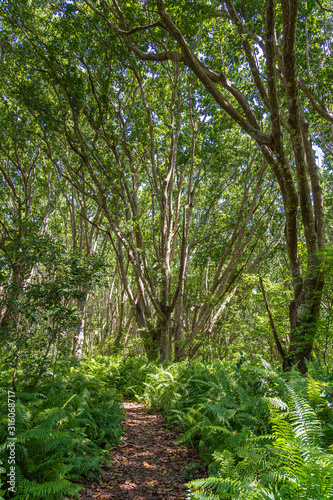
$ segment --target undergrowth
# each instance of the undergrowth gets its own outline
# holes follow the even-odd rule
[[[180,442],[199,447],[202,458],[209,464],[209,477],[189,482],[191,498],[197,500],[233,500],[240,499],[277,500],[327,500],[333,498],[333,424],[332,420],[333,396],[332,379],[317,366],[310,365],[309,376],[303,377],[297,370],[284,374],[265,363],[261,367],[247,362],[235,364],[217,362],[206,364],[198,362],[157,365],[140,358],[117,357],[88,358],[70,367],[60,364],[55,378],[46,375],[40,385],[34,390],[21,389],[16,395],[16,435],[17,487],[14,499],[34,500],[45,498],[62,499],[79,491],[78,478],[98,471],[98,464],[107,458],[107,450],[116,445],[120,435],[121,412],[118,404],[119,394],[148,403],[153,411],[162,411],[171,427],[177,426],[181,433]],[[0,392],[0,437],[3,462],[6,468],[7,391]]]
[[[120,398],[115,388],[111,386],[108,375],[98,370],[86,371],[84,362],[76,367],[60,366],[54,379],[45,375],[44,381],[34,389],[25,388],[21,383],[21,390],[15,393],[15,495],[10,497],[16,500],[61,499],[69,495],[75,495],[81,488],[76,483],[80,478],[90,476],[95,477],[99,470],[99,464],[108,460],[108,450],[117,445],[121,431],[122,411],[119,406]],[[0,394],[0,450],[6,474],[8,474],[10,461],[8,444],[13,442],[8,435],[8,392],[2,387]]]
[[[309,367],[311,375],[303,377],[296,369],[286,374],[278,372],[265,362],[263,367],[247,363],[234,365],[219,362],[204,364],[200,362],[156,365],[137,359],[101,360],[102,364],[109,364],[112,381],[122,393],[151,405],[152,411],[157,410],[163,411],[170,426],[177,425],[182,434],[179,440],[184,443],[198,446],[202,457],[209,463],[209,478],[191,481],[191,498],[199,500],[226,500],[247,499],[270,500],[326,500],[333,498],[333,463],[332,380],[323,373],[318,366]]]

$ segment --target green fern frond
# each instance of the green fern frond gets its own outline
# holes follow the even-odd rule
[[[327,402],[323,399],[321,395],[324,388],[328,387],[328,384],[322,381],[320,381],[314,380],[308,373],[307,380],[307,393],[309,400],[310,404],[315,408],[318,406],[323,406]]]
[[[303,398],[299,397],[291,387],[288,387],[291,395],[291,405],[292,409],[290,413],[290,420],[295,432],[295,436],[300,438],[302,442],[307,445],[313,444],[317,444],[322,434],[322,430],[320,421],[317,418],[316,414],[307,401]]]
[[[198,489],[209,490],[217,495],[226,494],[234,494],[242,489],[242,483],[238,480],[234,480],[226,478],[214,477],[210,477],[206,479],[199,479],[191,482],[187,484],[193,489],[200,488]]]
[[[264,397],[265,401],[267,401],[271,408],[274,408],[280,411],[288,411],[288,406],[286,402],[277,397]]]
[[[73,495],[78,492],[83,488],[78,485],[75,485],[65,479],[55,481],[45,482],[41,484],[34,481],[30,481],[23,479],[18,486],[16,491],[15,500],[36,500],[45,499],[49,498],[55,500],[63,498],[63,495]]]

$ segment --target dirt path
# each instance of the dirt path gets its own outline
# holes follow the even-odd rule
[[[175,432],[167,430],[164,418],[160,415],[149,414],[143,404],[126,401],[124,406],[127,416],[123,424],[125,430],[122,443],[112,453],[112,465],[104,468],[104,472],[98,484],[88,486],[80,495],[80,500],[89,500],[93,499],[104,500],[108,499],[117,500],[184,500],[189,497],[183,484],[192,479],[206,476],[206,471],[204,465],[200,463],[197,452],[175,443],[178,436]]]

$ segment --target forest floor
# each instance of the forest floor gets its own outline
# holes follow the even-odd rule
[[[149,413],[148,408],[140,403],[125,400],[123,404],[126,414],[126,419],[123,423],[124,433],[122,440],[119,446],[111,452],[112,462],[110,466],[102,466],[103,472],[97,484],[83,484],[85,489],[80,492],[80,500],[107,500],[184,500],[189,497],[188,490],[183,484],[191,480],[207,476],[205,466],[200,460],[197,451],[176,443],[179,434],[173,430],[168,429],[165,420],[162,415]]]

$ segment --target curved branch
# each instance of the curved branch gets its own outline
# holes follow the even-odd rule
[[[233,4],[231,0],[226,0],[226,4],[229,12],[230,18],[237,28],[241,38],[243,47],[248,60],[253,79],[258,90],[262,100],[268,109],[270,109],[270,103],[263,83],[261,79],[260,75],[253,52],[251,46],[249,42],[245,37],[248,33],[237,15],[236,11]],[[254,40],[262,49],[265,54],[266,52],[266,46],[261,43],[259,39]]]
[[[319,0],[316,0],[316,2],[323,11],[333,13],[333,9],[328,9],[330,8],[323,7]]]
[[[308,98],[313,108],[320,116],[329,121],[333,124],[333,114],[319,106],[314,97],[308,86],[301,79],[297,79],[297,84],[299,88]]]

